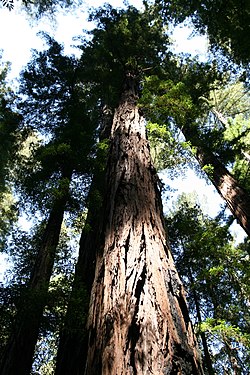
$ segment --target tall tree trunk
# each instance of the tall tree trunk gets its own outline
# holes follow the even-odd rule
[[[0,375],[29,375],[32,367],[33,357],[36,343],[38,338],[39,330],[44,308],[46,304],[50,277],[51,277],[57,247],[66,203],[68,198],[68,190],[64,195],[57,199],[52,209],[46,226],[44,232],[41,244],[27,290],[20,303],[20,307],[17,313],[16,320],[13,332],[8,342],[1,362]]]
[[[196,147],[196,157],[199,163],[202,168],[208,165],[212,165],[212,171],[207,174],[209,178],[221,196],[226,202],[228,207],[233,215],[249,237],[250,235],[250,198],[249,194],[239,183],[214,154],[203,145],[200,141],[196,130],[190,126],[186,125],[182,130],[185,137],[192,145]]]
[[[157,176],[151,162],[148,142],[146,138],[144,121],[136,104],[136,98],[132,77],[127,83],[127,87],[114,116],[111,137],[111,145],[106,178],[106,201],[101,243],[97,253],[95,277],[92,290],[88,320],[89,339],[86,366],[80,373],[88,375],[137,374],[202,374],[197,345],[190,322],[183,287],[180,281],[167,243],[163,221],[161,200],[157,185]]]
[[[85,224],[81,236],[79,247],[79,253],[71,295],[68,306],[64,325],[61,330],[60,335],[55,375],[73,375],[82,374],[85,366],[88,343],[86,325],[91,291],[95,273],[96,253],[100,245],[101,237],[101,224],[103,221],[103,203],[105,172],[104,166],[97,163],[92,182],[88,198],[88,212]],[[112,113],[104,106],[99,137],[100,141],[109,138],[112,124]]]

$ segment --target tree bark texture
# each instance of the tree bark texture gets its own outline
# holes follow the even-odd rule
[[[57,200],[51,211],[43,236],[31,278],[25,294],[20,302],[20,308],[18,309],[13,332],[8,342],[1,362],[0,375],[29,375],[31,370],[35,348],[39,333],[39,329],[45,305],[46,305],[49,282],[51,276],[62,223],[66,203],[68,196],[67,194]]]
[[[81,373],[87,375],[166,374],[203,374],[201,366],[196,342],[189,319],[184,290],[179,278],[167,243],[163,221],[161,198],[157,185],[158,179],[151,161],[144,120],[136,104],[137,97],[131,83],[125,91],[114,116],[111,134],[111,141],[106,180],[106,193],[102,241],[97,252],[95,276],[91,297],[87,328],[89,333],[87,358],[85,370]]]

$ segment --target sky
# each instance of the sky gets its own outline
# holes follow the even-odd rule
[[[43,20],[32,27],[27,15],[20,13],[17,5],[11,12],[4,8],[0,7],[0,50],[3,49],[3,61],[10,61],[12,65],[9,79],[14,81],[21,70],[31,58],[32,49],[44,50],[45,46],[44,42],[37,33],[40,31],[46,31],[59,42],[64,44],[65,48],[65,53],[70,54],[77,53],[77,49],[71,46],[78,44],[71,39],[75,36],[82,35],[82,29],[91,28],[91,24],[87,24],[87,15],[86,10],[90,7],[99,7],[105,2],[101,0],[87,0],[82,7],[81,12],[74,13],[70,12],[58,15],[56,23],[52,25],[48,20]],[[179,194],[183,192],[191,193],[195,191],[204,205],[207,214],[214,216],[217,214],[223,202],[221,198],[213,186],[204,179],[198,178],[193,170],[189,170],[186,175],[174,180],[168,178],[163,173],[161,177],[165,183],[178,190],[173,199]],[[205,58],[207,49],[207,39],[203,36],[192,36],[192,31],[189,27],[179,26],[173,33],[172,38],[174,42],[174,48],[176,53],[185,52],[200,56],[201,60]],[[109,3],[115,7],[123,7],[123,1],[119,0],[110,0]],[[239,235],[239,240],[243,238],[244,233],[236,224],[233,229]],[[128,2],[137,7],[142,7],[142,0],[132,0]],[[0,257],[0,279],[3,268],[1,268],[5,263],[4,259]],[[172,206],[171,199],[167,205],[165,205],[165,211]]]
[[[28,17],[23,13],[17,7],[11,12],[4,8],[0,8],[0,49],[3,49],[3,60],[12,62],[12,68],[10,78],[15,78],[31,57],[31,49],[34,48],[40,50],[44,49],[44,41],[36,34],[40,31],[45,31],[54,36],[57,41],[65,44],[65,53],[75,53],[76,49],[70,47],[77,43],[72,40],[73,36],[82,35],[82,29],[91,28],[91,24],[87,22],[87,9],[94,6],[99,7],[105,2],[101,0],[85,0],[81,10],[76,13],[72,12],[62,13],[57,17],[56,24],[52,25],[49,20],[43,20],[36,25],[31,27]],[[192,31],[186,27],[177,27],[173,35],[173,39],[176,39],[175,48],[176,53],[185,51],[194,54],[203,55],[206,51],[206,39],[202,36],[197,36],[190,38]],[[123,0],[109,0],[110,4],[117,7],[123,6]],[[131,0],[129,3],[138,7],[142,6],[142,0]]]

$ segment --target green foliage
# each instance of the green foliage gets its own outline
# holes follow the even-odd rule
[[[27,155],[22,154],[16,169],[17,181],[17,186],[21,194],[25,199],[25,203],[30,202],[34,208],[44,209],[50,207],[53,201],[66,192],[65,187],[74,176],[75,182],[77,177],[85,176],[85,182],[83,182],[82,187],[86,185],[89,181],[88,177],[91,173],[93,168],[94,146],[96,139],[96,130],[99,113],[96,101],[89,97],[89,84],[80,83],[80,62],[74,58],[63,55],[63,48],[55,41],[47,35],[44,36],[49,46],[48,50],[41,52],[34,52],[32,60],[22,74],[20,93],[25,96],[25,100],[20,101],[19,108],[24,118],[22,126],[24,131],[28,128],[31,134],[36,134],[42,141],[29,143]],[[77,199],[76,183],[74,183],[75,190],[73,195],[67,199],[75,207]]]
[[[140,103],[143,108],[146,112],[147,116],[153,117],[153,119],[161,116],[168,117],[178,116],[178,120],[182,122],[183,116],[187,116],[188,112],[192,111],[194,107],[192,103],[192,99],[190,95],[187,91],[184,82],[178,82],[176,83],[171,80],[164,81],[160,77],[156,76],[151,76],[146,78],[144,82],[142,96]]]
[[[199,133],[200,126],[199,119],[203,116],[206,106],[201,103],[200,99],[201,95],[207,95],[211,89],[218,74],[214,66],[210,66],[188,58],[185,60],[179,61],[175,61],[175,67],[173,59],[169,67],[168,63],[162,65],[162,71],[160,75],[152,75],[145,78],[143,85],[142,95],[139,103],[148,121],[155,123],[167,129],[168,134],[172,134],[169,138],[169,144],[165,143],[165,157],[163,152],[160,159],[169,160],[169,164],[165,162],[161,165],[168,168],[171,163],[171,154],[178,165],[186,163],[193,164],[194,160],[193,156],[196,154],[196,148],[202,140]],[[184,139],[182,132],[189,137]],[[159,140],[159,145],[163,142]]]
[[[149,121],[147,124],[147,131],[148,139],[150,143],[150,148],[152,160],[157,171],[160,171],[164,169],[167,169],[173,173],[178,165],[178,168],[184,167],[188,157],[185,151],[187,149],[184,144],[174,137],[174,132],[167,129],[165,125],[160,125]]]
[[[58,338],[58,334],[48,334],[40,338],[37,343],[31,375],[41,374],[42,375],[54,375],[56,362],[55,360],[57,352]]]
[[[69,228],[63,226],[57,251],[53,273],[50,283],[49,290],[46,300],[46,306],[40,330],[40,335],[35,356],[34,369],[44,371],[55,361],[56,350],[55,349],[55,343],[58,339],[58,333],[64,317],[73,279],[73,272],[75,264],[75,257],[72,239],[69,235],[70,233]],[[27,294],[27,289],[32,271],[35,264],[37,253],[41,245],[41,241],[45,223],[42,222],[31,229],[29,234],[16,228],[9,240],[7,251],[10,258],[11,267],[6,275],[6,280],[5,284],[1,284],[1,291],[0,306],[1,336],[0,355],[7,339],[13,327],[15,314],[19,305]],[[41,298],[41,290],[38,295],[36,294],[29,295],[32,304],[32,298],[36,299]]]
[[[202,115],[207,107],[200,101],[201,97],[207,97],[211,91],[216,82],[222,78],[215,65],[211,65],[208,63],[201,63],[195,59],[187,58],[172,60],[170,66],[167,62],[163,64],[161,74],[157,75],[152,75],[145,79],[143,85],[142,97],[140,103],[145,112],[146,116],[152,120],[156,118],[157,122],[161,121],[165,124],[170,117],[180,128],[188,122],[193,122]]]
[[[109,147],[109,140],[107,139],[103,139],[96,144],[96,151],[95,166],[95,170],[100,172],[105,170],[108,155]]]
[[[191,154],[195,156],[200,148],[205,155],[213,154],[215,158],[227,168],[231,170],[233,175],[240,185],[248,191],[250,186],[248,153],[249,147],[249,113],[250,103],[248,93],[241,82],[231,82],[227,76],[221,77],[216,71],[216,67],[194,61],[188,60],[175,68],[171,67],[171,79],[167,78],[170,73],[167,68],[162,76],[151,76],[145,79],[140,104],[147,118],[151,121],[165,127],[171,131],[172,137],[180,142],[176,136],[178,129],[184,133],[186,140],[190,144],[188,160],[192,160]],[[203,167],[208,177],[212,177],[214,166],[210,165]],[[182,144],[186,150],[188,145]],[[169,152],[165,151],[167,157]],[[180,150],[180,146],[176,148]]]
[[[0,193],[3,192],[6,186],[6,180],[8,181],[10,173],[10,168],[13,163],[13,159],[17,150],[17,130],[21,119],[20,116],[11,109],[12,101],[11,97],[12,93],[6,83],[6,76],[8,72],[9,66],[7,63],[2,63],[1,61],[0,66],[0,137],[1,141],[0,150]]]
[[[217,88],[212,90],[207,98],[201,97],[200,99],[207,105],[207,109],[204,113],[203,121],[205,125],[203,132],[203,137],[210,149],[212,151],[218,155],[225,165],[229,162],[232,163],[241,152],[241,150],[247,150],[248,148],[247,140],[249,131],[249,123],[250,105],[249,94],[240,81],[231,82],[230,80],[225,84],[227,85],[217,82]],[[244,148],[244,142],[246,143]]]
[[[250,145],[250,124],[249,120],[250,110],[250,101],[249,94],[240,81],[230,82],[224,87],[219,86],[216,90],[212,90],[209,97],[206,101],[208,108],[203,120],[206,126],[201,132],[201,139],[213,153],[217,155],[221,162],[226,166],[230,166],[231,172],[240,184],[248,191],[250,187],[249,170],[249,160],[247,156]]]
[[[149,73],[159,70],[159,66],[163,58],[166,54],[166,48],[169,42],[163,23],[155,11],[154,7],[149,6],[142,12],[131,6],[126,9],[121,9],[117,10],[106,4],[103,8],[99,8],[90,15],[90,21],[94,21],[98,27],[90,32],[92,39],[88,46],[83,45],[84,53],[82,57],[82,63],[87,70],[91,70],[90,76],[93,82],[98,85],[98,89],[103,99],[103,103],[113,108],[116,106],[123,88],[125,78],[128,73],[132,74],[137,80],[138,86],[142,78]]]
[[[11,109],[12,103],[12,93],[6,82],[6,78],[10,64],[0,61],[0,141],[1,139],[0,146],[0,250],[3,250],[6,243],[7,236],[11,228],[13,228],[14,223],[17,219],[17,214],[18,212],[16,203],[11,192],[10,182],[12,178],[12,168],[15,162],[15,157],[19,147],[17,133],[18,127],[21,119],[20,116]]]
[[[210,164],[206,165],[201,169],[209,176],[213,176],[214,170],[214,166]]]
[[[250,348],[250,335],[248,334],[242,334],[240,328],[229,324],[224,320],[220,320],[220,319],[217,320],[213,318],[207,318],[205,321],[200,324],[199,329],[204,332],[208,332],[216,335],[219,337],[221,341],[233,339],[236,342],[245,344],[246,346]]]
[[[200,324],[199,329],[202,332],[206,333],[211,340],[211,342],[216,342],[216,350],[214,347],[214,356],[215,360],[214,362],[214,366],[217,371],[216,373],[221,373],[227,369],[228,373],[231,373],[231,371],[238,371],[235,373],[244,374],[248,375],[248,369],[250,353],[250,335],[247,333],[242,333],[239,327],[234,326],[223,320],[210,318],[208,318]],[[247,351],[247,357],[243,355],[244,351]]]

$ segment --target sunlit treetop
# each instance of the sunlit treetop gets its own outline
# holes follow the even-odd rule
[[[119,96],[125,76],[129,73],[137,77],[138,83],[147,75],[155,73],[159,71],[162,61],[170,55],[169,48],[169,40],[166,28],[155,8],[150,6],[146,6],[143,12],[132,6],[128,6],[127,9],[116,9],[107,4],[105,6],[93,11],[88,20],[94,22],[98,26],[89,33],[91,37],[91,41],[85,41],[82,46],[83,52],[81,61],[85,67],[85,71],[89,70],[92,81],[101,84],[104,90],[107,90],[107,86],[112,82],[112,97]]]

